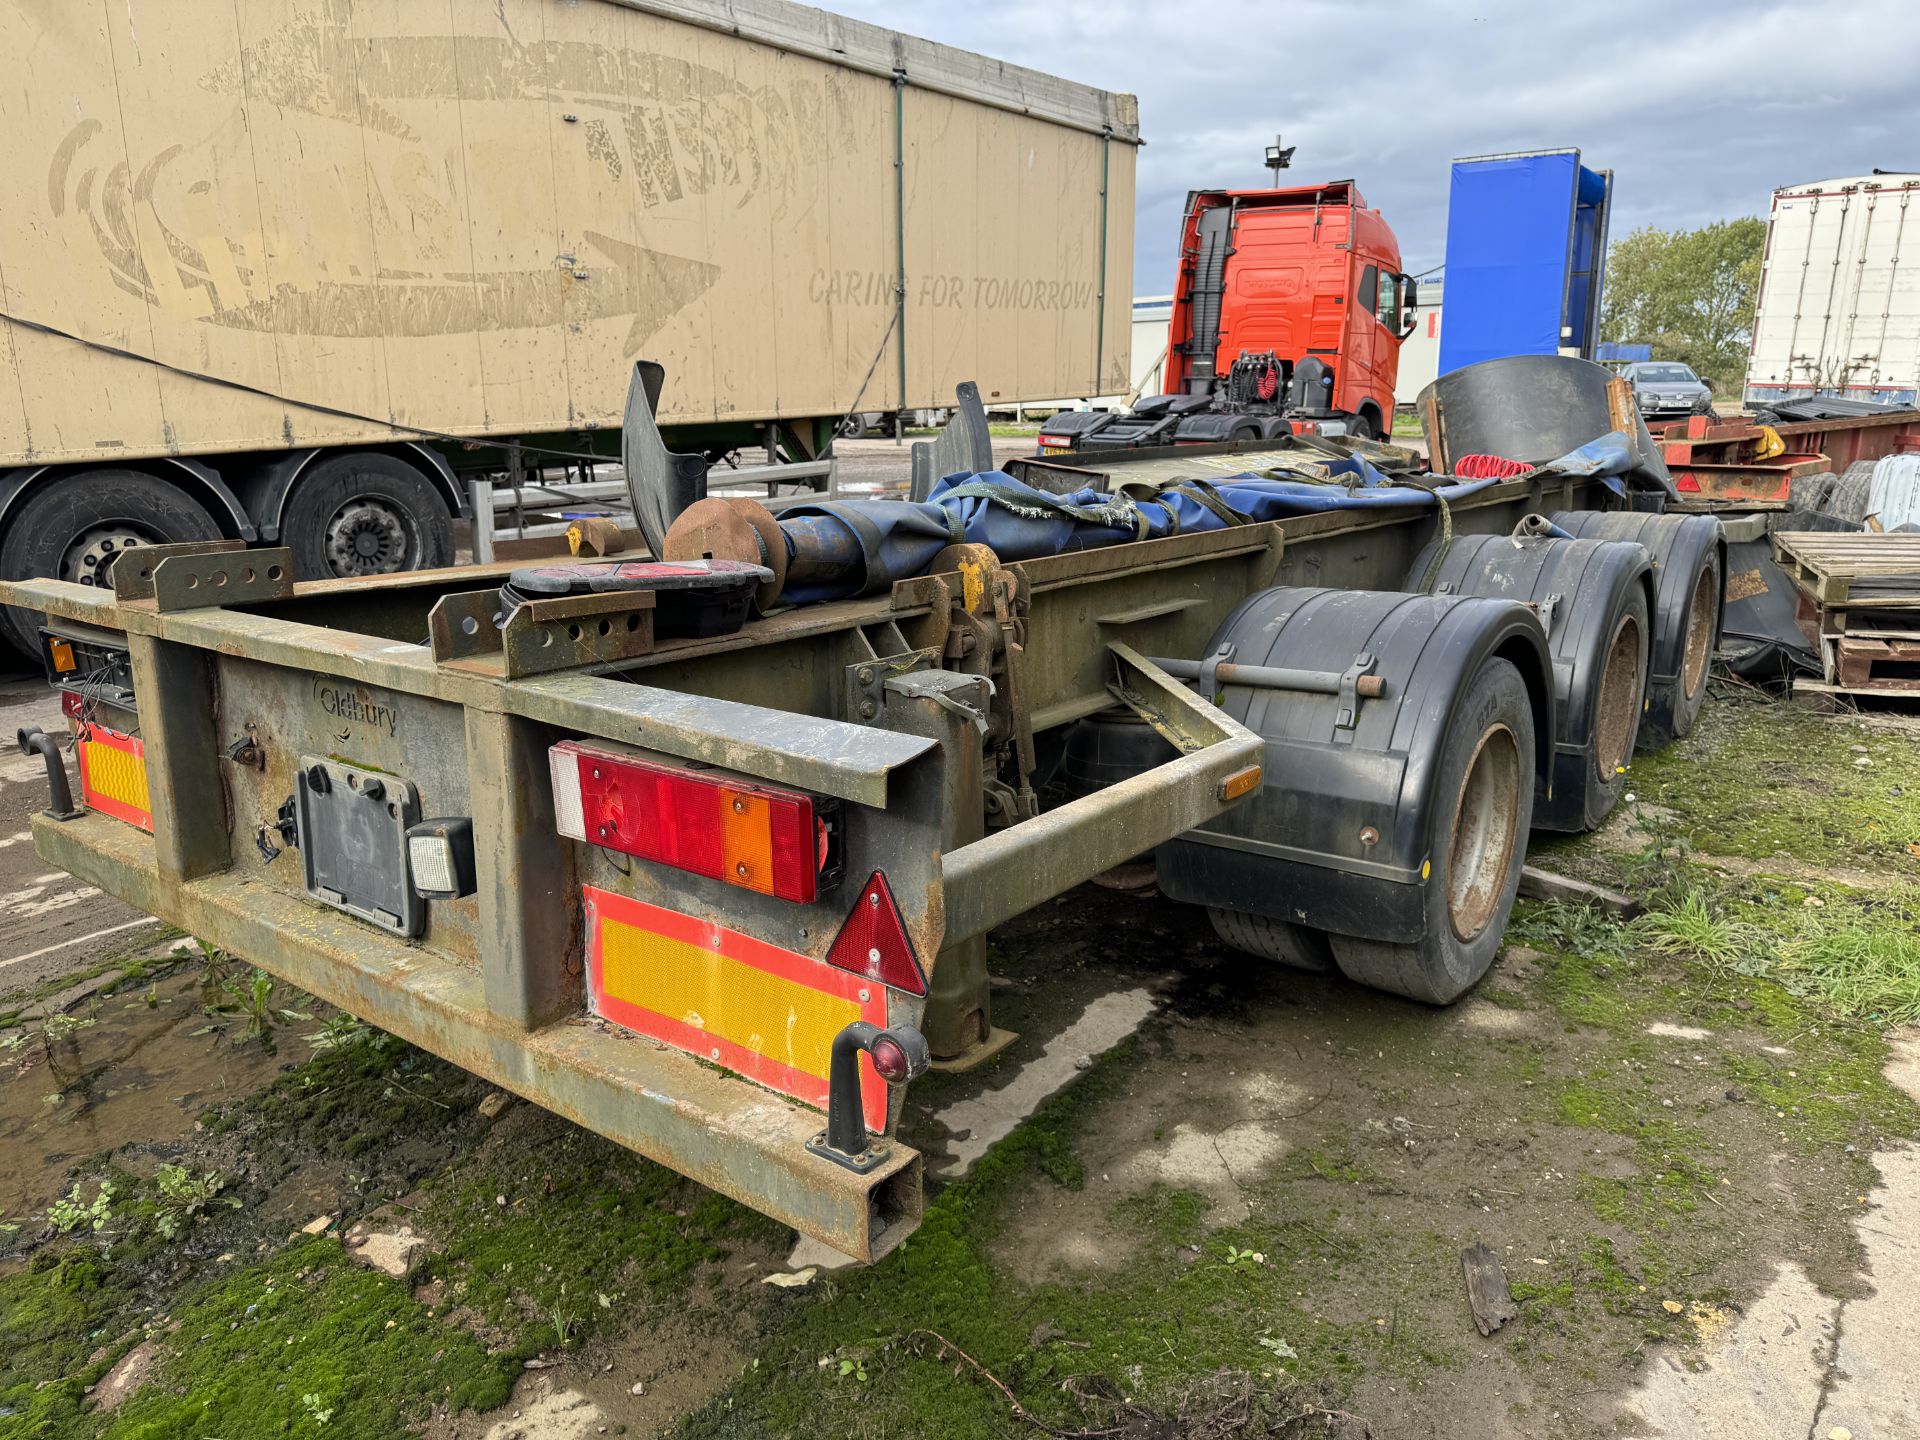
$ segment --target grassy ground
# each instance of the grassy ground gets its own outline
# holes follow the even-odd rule
[[[1725,696],[1688,741],[1634,766],[1631,801],[1599,835],[1537,847],[1536,861],[1646,896],[1652,911],[1630,926],[1564,906],[1523,903],[1496,971],[1466,1002],[1441,1012],[1246,960],[1174,904],[1086,889],[997,932],[997,1015],[1032,1054],[1099,995],[1136,988],[1154,996],[1154,1017],[934,1197],[920,1232],[880,1265],[773,1288],[790,1235],[754,1214],[527,1105],[488,1121],[470,1076],[345,1020],[267,1023],[284,1068],[264,1090],[209,1108],[193,1131],[80,1157],[61,1199],[0,1239],[0,1437],[452,1436],[484,1429],[465,1416],[554,1385],[584,1395],[612,1434],[675,1427],[685,1436],[1012,1435],[1045,1426],[1131,1435],[1360,1435],[1470,1434],[1493,1410],[1514,1434],[1612,1434],[1614,1400],[1656,1352],[1685,1359],[1788,1258],[1836,1295],[1861,1287],[1853,1220],[1873,1182],[1872,1151],[1920,1129],[1920,1113],[1881,1078],[1886,1027],[1920,1015],[1920,766],[1912,734]],[[1492,1338],[1474,1332],[1462,1297],[1458,1253],[1477,1240],[1501,1255],[1522,1313]],[[939,1154],[942,1105],[1010,1079],[1019,1050],[996,1071],[921,1082],[907,1121],[912,1142]],[[356,1221],[413,1228],[426,1250],[404,1281],[364,1268],[343,1241]],[[95,1412],[87,1390],[131,1354],[150,1377],[109,1416]],[[17,1084],[39,1085],[33,1024],[6,1052]],[[253,1045],[237,1020],[195,1044]]]

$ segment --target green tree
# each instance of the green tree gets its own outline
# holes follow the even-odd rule
[[[1643,227],[1612,245],[1603,287],[1602,339],[1651,345],[1654,358],[1686,362],[1712,381],[1720,393],[1736,392],[1742,383],[1754,316],[1766,230],[1759,217],[1716,222],[1696,230],[1666,231]]]

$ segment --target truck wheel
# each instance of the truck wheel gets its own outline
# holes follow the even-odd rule
[[[1300,970],[1319,972],[1331,970],[1335,962],[1325,932],[1270,917],[1209,906],[1207,912],[1217,936],[1231,948]]]
[[[1397,943],[1339,935],[1328,937],[1341,972],[1355,982],[1434,1004],[1447,1004],[1482,978],[1497,952],[1519,883],[1533,807],[1534,715],[1524,680],[1511,661],[1490,656],[1463,690],[1441,749],[1438,785],[1428,833],[1431,873],[1426,886],[1426,930],[1417,942]]]
[[[452,516],[445,502],[427,478],[407,463],[379,453],[347,453],[320,460],[300,478],[287,507],[281,541],[293,551],[297,576],[310,579],[371,575],[448,565],[453,561]]]
[[[32,495],[8,525],[4,542],[0,542],[0,574],[9,579],[50,577],[87,585],[108,586],[111,561],[121,550],[136,546],[220,539],[221,531],[208,511],[179,488],[136,470],[108,469],[64,474]],[[38,653],[39,616],[13,607],[0,607],[0,629],[6,640],[30,656]]]

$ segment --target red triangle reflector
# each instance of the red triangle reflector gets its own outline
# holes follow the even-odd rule
[[[853,908],[826,957],[827,962],[843,970],[922,997],[927,993],[927,982],[883,873],[876,870],[863,888]]]

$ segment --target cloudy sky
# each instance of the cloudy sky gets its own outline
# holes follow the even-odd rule
[[[1614,237],[1645,224],[1676,228],[1765,211],[1775,186],[1882,169],[1920,169],[1920,7],[1911,0],[1827,0],[1827,4],[1620,0],[1447,0],[1423,7],[1366,0],[1102,0],[825,0],[823,7],[1108,89],[1138,94],[1146,147],[1139,153],[1135,294],[1170,291],[1178,212],[1188,189],[1262,184],[1261,152],[1277,130],[1298,147],[1292,174],[1301,181],[1352,177],[1397,232],[1410,273],[1443,261],[1449,161],[1462,155],[1577,146],[1586,165],[1615,171]]]

